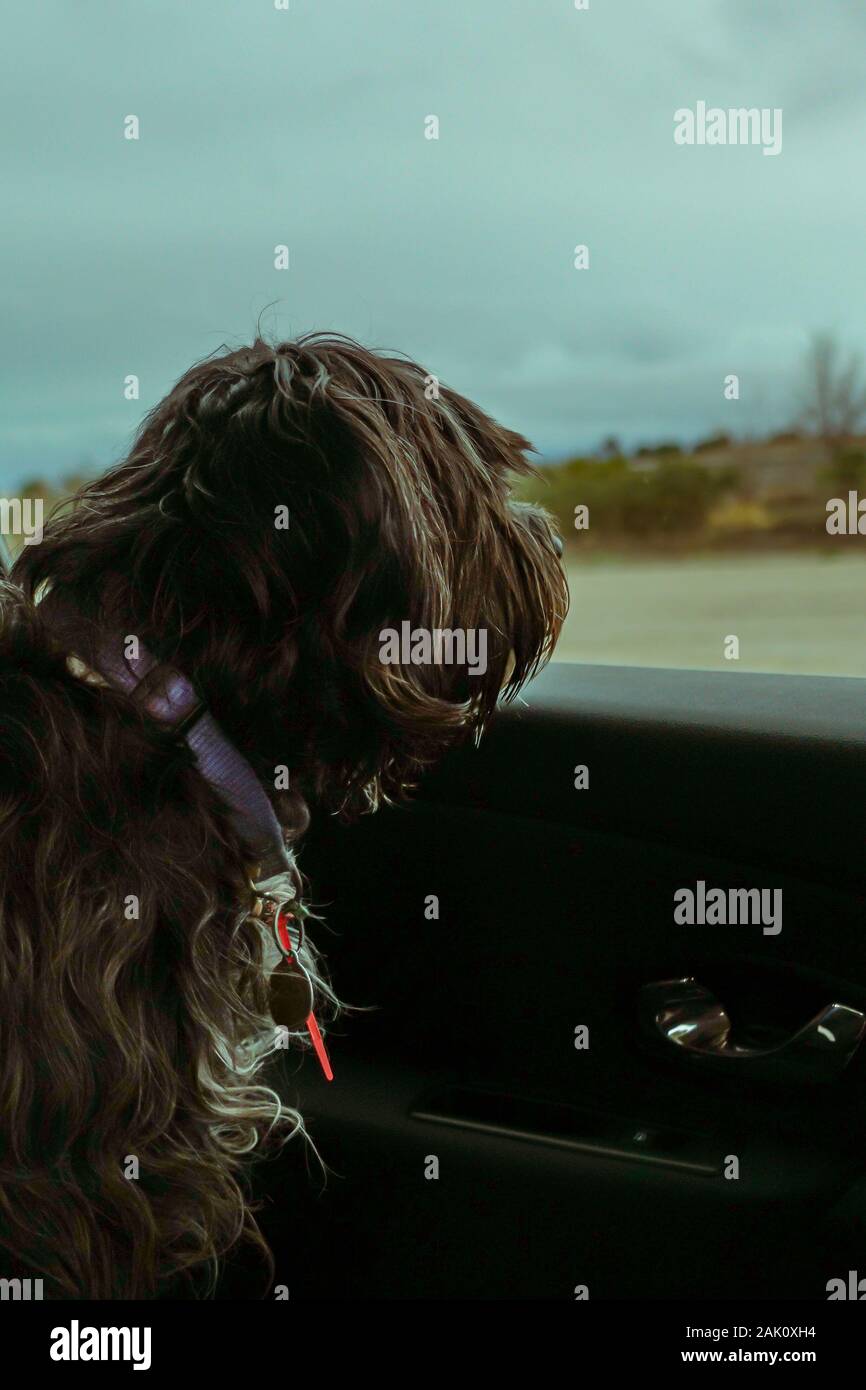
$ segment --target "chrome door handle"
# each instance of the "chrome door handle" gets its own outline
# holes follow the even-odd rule
[[[739,1074],[736,1063],[751,1075],[776,1080],[832,1080],[852,1058],[866,1030],[866,1016],[859,1010],[837,1003],[829,1004],[786,1040],[769,1047],[742,1046],[731,1040],[732,1025],[724,1006],[692,976],[649,984],[641,990],[640,1007],[643,1027],[659,1042],[696,1063]]]

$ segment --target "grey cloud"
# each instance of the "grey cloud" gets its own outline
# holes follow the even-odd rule
[[[152,0],[144,7],[82,1],[74,7],[22,8],[7,21],[0,63],[1,136],[10,208],[2,226],[0,387],[7,398],[0,420],[0,491],[33,471],[60,475],[90,456],[103,465],[121,453],[138,418],[196,357],[252,334],[260,311],[273,334],[332,327],[411,354],[554,454],[594,443],[602,434],[692,436],[724,424],[716,385],[729,369],[744,374],[743,421],[759,410],[776,423],[808,331],[829,323],[853,346],[864,341],[858,295],[866,189],[859,176],[864,12],[847,1],[676,0],[656,7],[637,0],[575,12],[565,0],[444,0],[439,6],[294,0],[288,15],[230,0]],[[785,106],[784,153],[772,161],[753,149],[678,149],[672,139],[673,110],[698,100]],[[121,140],[120,121],[130,111],[142,116],[143,139],[136,145]],[[271,266],[272,247],[283,240],[291,246],[292,270],[281,277]],[[142,402],[124,403],[121,381],[132,370],[142,376]],[[592,248],[589,272],[572,270],[572,248],[581,241]],[[422,139],[422,119],[432,111],[443,122],[440,142]]]

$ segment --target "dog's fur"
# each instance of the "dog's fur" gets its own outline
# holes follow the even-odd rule
[[[196,1296],[213,1288],[199,1282],[243,1236],[263,1244],[246,1198],[245,1155],[303,1126],[261,1078],[274,1038],[262,931],[250,913],[249,853],[181,738],[156,727],[129,697],[78,678],[46,620],[52,592],[72,602],[82,621],[73,654],[92,662],[94,630],[130,634],[190,676],[213,714],[271,791],[276,766],[290,768],[291,791],[272,794],[289,845],[308,825],[308,803],[350,815],[403,796],[425,766],[460,737],[482,731],[501,693],[511,697],[549,655],[565,612],[567,591],[546,516],[511,501],[509,475],[529,470],[524,440],[402,358],[379,356],[340,336],[312,335],[275,346],[261,341],[196,364],[146,419],[129,456],[49,523],[41,545],[25,547],[1,596],[0,663],[0,1235],[7,1264],[44,1278],[54,1295],[81,1298],[149,1298],[179,1286]],[[408,619],[416,629],[486,629],[489,661],[482,677],[454,665],[388,666],[379,659],[380,632]],[[337,1003],[310,947],[320,1009]],[[274,527],[275,508],[289,507],[289,529]]]

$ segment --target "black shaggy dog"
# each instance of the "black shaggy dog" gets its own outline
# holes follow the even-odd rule
[[[446,746],[484,727],[502,694],[513,696],[551,653],[568,601],[555,539],[544,514],[511,500],[509,476],[528,471],[527,443],[406,359],[379,356],[340,336],[313,335],[274,346],[261,341],[194,366],[146,419],[129,456],[48,525],[42,543],[25,547],[0,598],[0,1273],[41,1276],[50,1297],[123,1299],[210,1294],[223,1256],[243,1239],[265,1246],[247,1202],[246,1157],[303,1127],[264,1079],[277,1036],[271,990],[275,962],[254,883],[262,854],[190,747],[183,725],[157,719],[141,687],[122,688],[105,661],[106,644],[116,639],[184,675],[280,821],[283,898],[300,901],[302,882],[292,853],[314,806],[351,816],[402,796]],[[384,661],[381,633],[406,623],[414,630],[485,633],[486,663]],[[339,1007],[308,940],[294,961],[311,977],[320,1021]]]

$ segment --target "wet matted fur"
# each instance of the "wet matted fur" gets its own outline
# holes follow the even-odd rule
[[[73,653],[92,665],[95,631],[133,634],[152,652],[183,670],[269,791],[290,847],[304,834],[311,807],[350,816],[404,796],[426,766],[458,739],[482,732],[501,695],[512,697],[549,656],[566,610],[566,587],[546,516],[511,500],[511,475],[528,471],[528,443],[404,358],[378,355],[339,335],[312,335],[275,346],[261,340],[196,364],[146,419],[128,456],[48,524],[42,544],[25,547],[0,601],[0,1230],[11,1272],[17,1261],[60,1297],[151,1298],[180,1283],[194,1296],[211,1291],[221,1258],[241,1240],[261,1241],[245,1188],[248,1158],[304,1127],[266,1082],[274,1040],[262,930],[250,915],[249,853],[182,739],[157,727],[128,697],[75,677],[45,620],[52,593],[63,595],[82,620]],[[473,676],[464,665],[383,664],[380,633],[406,621],[416,628],[487,632],[487,672]],[[336,1001],[312,947],[308,956],[325,1019]],[[274,792],[275,768],[290,769],[290,791]],[[274,526],[277,508],[288,508],[289,527]]]

